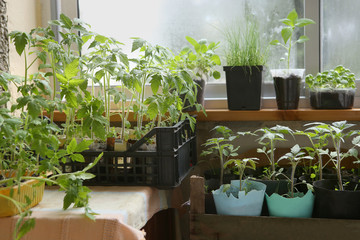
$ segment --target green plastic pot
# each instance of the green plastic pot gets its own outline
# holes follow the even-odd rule
[[[314,205],[314,201],[315,197],[312,191],[308,190],[305,195],[301,197],[288,198],[278,195],[280,194],[275,193],[270,196],[266,194],[266,199],[269,212],[269,216],[284,217],[307,218],[312,217],[312,214]]]

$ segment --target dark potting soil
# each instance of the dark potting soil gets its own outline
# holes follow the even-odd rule
[[[299,80],[300,77],[294,74],[291,74],[285,78],[283,77],[274,77],[274,80],[281,81],[286,81],[284,80],[288,81],[292,81],[290,80],[294,81]]]

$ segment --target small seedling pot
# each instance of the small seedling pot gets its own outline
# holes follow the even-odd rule
[[[314,217],[325,218],[353,219],[360,219],[360,189],[355,190],[357,183],[350,182],[347,187],[348,190],[340,191],[335,189],[339,187],[337,187],[337,180],[327,180],[323,180],[315,181],[313,185],[315,192],[315,196]]]
[[[302,78],[303,80],[305,69],[276,69],[271,71],[271,73],[274,81],[274,85],[276,96],[277,105],[279,110],[297,109],[299,104],[301,86]]]
[[[320,89],[310,90],[310,103],[313,108],[318,109],[350,109],[353,107],[355,94],[356,89],[347,88],[349,89]]]
[[[18,185],[10,187],[0,187],[0,195],[3,195],[9,197],[11,196],[13,199],[25,205],[25,209],[31,208],[37,205],[42,200],[44,191],[45,183],[38,180],[31,179],[33,180],[28,180],[20,184],[20,191]],[[19,212],[16,206],[10,200],[0,197],[0,217],[4,217],[11,216],[18,214]],[[30,200],[30,204],[27,205],[27,196]]]
[[[220,188],[212,192],[216,208],[218,214],[224,215],[247,216],[260,216],[264,199],[265,189],[266,191],[266,185],[262,183],[254,181],[248,180],[242,180],[242,189],[247,189],[246,194],[244,190],[239,191],[240,185],[240,180],[232,180],[231,183],[230,188],[224,192],[224,185],[220,186]]]
[[[263,66],[224,66],[223,68],[225,72],[226,78],[226,84],[228,107],[229,110],[259,110],[261,107],[262,81],[263,77]]]
[[[308,190],[305,195],[301,197],[287,198],[275,193],[270,196],[266,195],[267,206],[268,206],[270,216],[282,217],[311,218],[313,212],[314,202],[315,197],[311,190]]]

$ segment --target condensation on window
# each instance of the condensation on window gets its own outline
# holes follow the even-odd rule
[[[359,15],[360,1],[356,0],[328,0],[322,1],[321,12],[321,22],[322,20],[321,37],[322,71],[332,69],[338,65],[342,65],[354,72],[358,79],[360,76],[360,72],[359,57],[360,47],[359,43],[360,35],[359,27],[360,21]]]
[[[223,38],[221,29],[235,21],[242,25],[246,14],[253,14],[259,22],[260,31],[264,45],[269,48],[268,68],[285,68],[285,61],[280,62],[280,58],[286,58],[284,49],[277,46],[267,46],[271,40],[281,38],[281,29],[283,25],[279,20],[286,17],[289,12],[295,8],[300,17],[304,17],[304,0],[298,0],[185,0],[104,0],[100,2],[96,0],[79,0],[80,18],[92,26],[93,31],[112,37],[125,44],[123,48],[124,52],[131,52],[131,37],[141,37],[154,44],[159,44],[168,47],[175,52],[180,50],[187,44],[185,36],[190,36],[196,39],[204,38],[216,42],[220,41],[219,55],[223,57]],[[290,68],[304,68],[304,46],[299,44],[292,51]],[[304,32],[296,32],[297,37]],[[223,58],[221,63],[226,64]],[[221,72],[223,67],[218,67]],[[222,74],[223,82],[225,74]],[[268,76],[268,82],[272,78]]]

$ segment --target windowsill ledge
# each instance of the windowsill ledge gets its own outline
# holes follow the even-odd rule
[[[301,108],[294,110],[280,110],[272,108],[263,109],[252,111],[248,110],[244,111],[233,111],[226,109],[212,109],[206,110],[206,117],[202,112],[196,113],[197,117],[197,121],[203,122],[210,121],[217,121],[221,122],[230,121],[338,121],[342,120],[355,121],[360,121],[360,108],[356,108],[343,110],[339,110],[335,109],[331,110],[319,110],[308,108]],[[65,114],[57,111],[54,114],[54,121],[59,122],[64,122],[66,119]],[[121,120],[119,114],[111,115],[111,122],[120,122]],[[129,119],[133,119],[133,114],[130,114]]]

